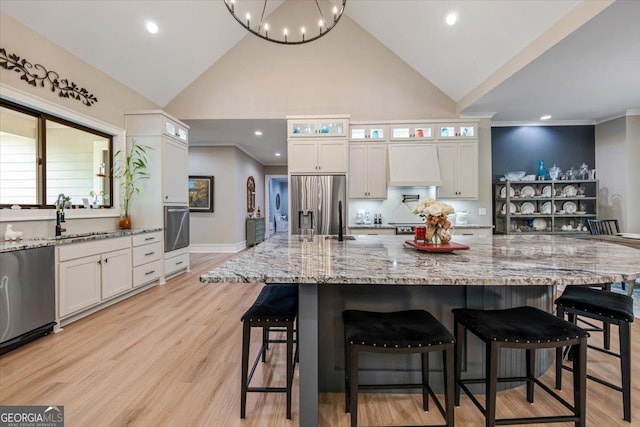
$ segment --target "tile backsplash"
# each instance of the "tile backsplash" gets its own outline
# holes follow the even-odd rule
[[[413,214],[412,210],[417,202],[413,201],[402,202],[403,195],[418,195],[420,199],[431,198],[436,199],[436,187],[389,187],[386,200],[368,200],[354,199],[349,201],[349,224],[355,224],[355,219],[358,209],[370,212],[372,221],[374,213],[382,214],[382,220],[385,224],[390,222],[401,223],[416,223],[421,222],[421,218]],[[490,225],[492,222],[490,214],[483,216],[478,216],[478,202],[473,200],[469,201],[452,200],[440,199],[450,204],[458,211],[465,211],[469,212],[469,223],[476,224]]]

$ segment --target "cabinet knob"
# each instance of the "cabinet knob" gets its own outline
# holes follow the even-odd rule
[[[107,263],[108,263],[108,258],[105,258],[104,262]]]
[[[101,262],[103,261],[99,260],[98,259],[97,264],[101,264],[100,265],[103,263]]]

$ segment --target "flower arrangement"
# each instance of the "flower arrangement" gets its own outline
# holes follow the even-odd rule
[[[451,238],[451,234],[450,230],[451,224],[447,219],[447,215],[454,213],[455,209],[449,204],[431,199],[420,200],[413,209],[412,213],[416,214],[425,219],[427,229],[426,231],[425,242],[435,244],[439,241],[443,243],[448,243]]]

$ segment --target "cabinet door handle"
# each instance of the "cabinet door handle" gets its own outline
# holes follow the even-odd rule
[[[155,240],[155,237],[148,237],[143,240],[147,241]]]
[[[146,276],[147,274],[147,276],[151,274],[155,273],[155,270],[151,270],[151,271],[145,273]]]
[[[155,251],[151,251],[153,252],[145,253],[145,256],[149,256],[155,254]]]
[[[179,261],[178,263],[177,261],[175,265],[179,265],[183,264],[183,261]]]

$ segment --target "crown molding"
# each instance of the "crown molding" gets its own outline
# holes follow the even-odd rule
[[[593,120],[554,120],[541,121],[538,120],[534,121],[496,121],[491,123],[491,127],[509,127],[532,126],[575,126],[596,125],[597,123]]]

